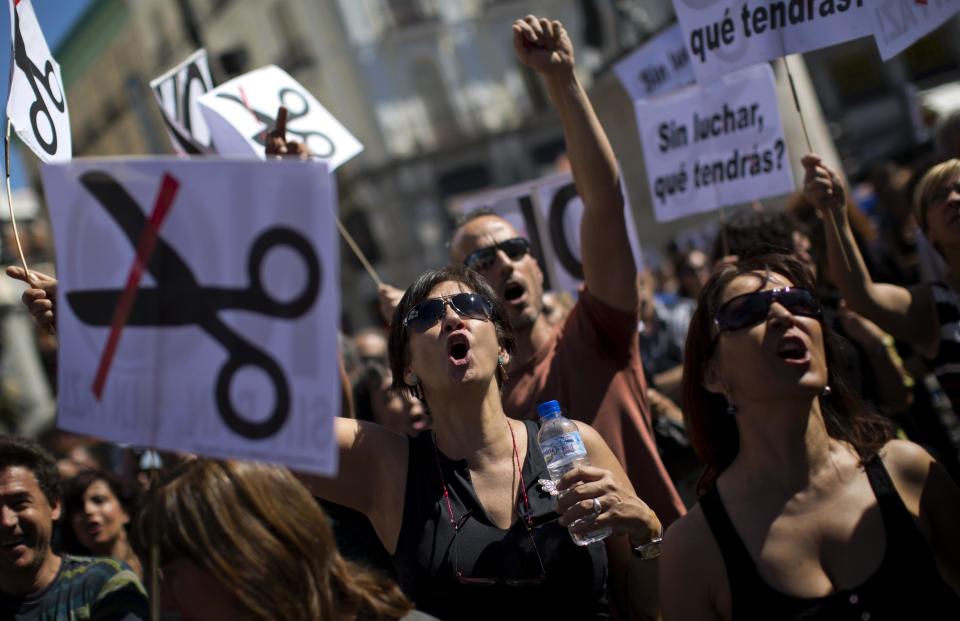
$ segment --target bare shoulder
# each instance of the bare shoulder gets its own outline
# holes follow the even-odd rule
[[[601,442],[603,446],[607,446],[605,441],[596,429],[587,423],[580,421],[574,421],[575,424],[581,435],[582,440],[589,450],[591,446]]]
[[[894,439],[888,442],[881,451],[880,455],[884,466],[890,475],[897,493],[910,513],[916,518],[920,518],[920,507],[929,475],[933,466],[936,462],[930,454],[920,446],[912,442]]]
[[[881,457],[884,465],[893,478],[898,487],[901,482],[906,485],[921,490],[925,483],[931,467],[935,460],[924,448],[917,444],[906,440],[893,439],[887,442],[881,451]]]
[[[668,529],[663,538],[660,572],[660,592],[665,620],[678,619],[729,619],[730,605],[725,566],[720,550],[699,504],[697,504],[688,513],[677,520]]]

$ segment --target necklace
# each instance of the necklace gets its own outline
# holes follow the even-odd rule
[[[507,425],[511,435],[514,459],[517,470],[519,481],[519,486],[522,494],[525,518],[525,522],[528,530],[532,528],[533,521],[532,515],[523,477],[515,435],[513,428],[507,419]],[[456,517],[450,500],[448,488],[445,481],[439,457],[439,451],[437,447],[437,439],[434,431],[433,445],[439,475],[442,487],[443,495],[447,509],[450,522],[455,531],[458,532],[461,526],[460,520]]]

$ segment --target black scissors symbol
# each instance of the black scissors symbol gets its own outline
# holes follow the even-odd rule
[[[130,326],[178,326],[197,325],[223,346],[229,355],[217,378],[216,397],[219,412],[227,426],[239,435],[253,439],[264,439],[277,433],[287,420],[290,408],[290,391],[285,375],[275,360],[242,337],[220,319],[219,312],[228,309],[246,310],[269,316],[291,319],[301,316],[313,306],[319,294],[322,274],[318,257],[309,241],[293,229],[279,226],[264,231],[254,241],[248,257],[249,288],[244,289],[222,288],[201,286],[186,263],[167,242],[158,236],[155,249],[145,266],[157,282],[157,288],[143,288],[138,291],[126,324]],[[135,201],[118,182],[104,172],[89,172],[81,176],[81,183],[100,202],[134,246],[147,224],[147,218]],[[269,376],[275,391],[275,403],[271,415],[263,421],[253,422],[242,417],[234,408],[230,398],[230,385],[238,370],[247,366],[258,368]],[[262,282],[261,269],[269,251],[280,246],[287,246],[299,255],[307,269],[306,283],[301,293],[293,300],[284,302],[272,298]],[[87,290],[70,292],[65,296],[72,310],[82,322],[92,326],[111,326],[115,307],[122,294],[122,290]]]
[[[292,88],[283,88],[278,93],[279,103],[288,109],[287,133],[295,136],[309,148],[313,156],[322,159],[330,158],[335,153],[336,148],[332,140],[324,133],[312,130],[297,130],[290,125],[298,119],[305,117],[310,112],[309,103],[302,93]],[[274,117],[248,106],[241,97],[228,93],[219,93],[217,96],[237,103],[250,111],[261,124],[268,128],[274,126]],[[265,147],[266,131],[260,131],[250,138]],[[292,96],[298,100],[299,105],[291,106],[288,100]]]
[[[57,80],[52,61],[49,58],[45,64],[43,74],[28,56],[20,28],[20,21],[19,14],[14,8],[15,24],[14,60],[17,67],[24,72],[34,94],[35,100],[30,108],[30,120],[34,135],[43,150],[52,156],[57,153],[58,143],[56,125],[37,83],[39,81],[52,103],[60,113],[65,113],[65,99],[61,90],[59,100],[54,94],[51,81],[56,84]],[[45,116],[51,130],[51,137],[49,141],[45,140],[41,134],[37,121],[41,114]]]

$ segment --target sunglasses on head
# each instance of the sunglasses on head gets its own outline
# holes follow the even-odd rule
[[[404,327],[419,333],[424,332],[441,320],[448,304],[460,317],[484,320],[490,320],[493,308],[491,302],[479,294],[468,292],[464,292],[445,297],[431,298],[423,301],[412,307],[403,320]]]
[[[787,287],[776,289],[749,293],[732,298],[721,306],[715,317],[715,322],[719,331],[731,331],[755,325],[764,321],[768,316],[770,307],[774,301],[778,302],[792,314],[810,317],[819,317],[822,310],[817,299],[810,291],[801,288]]]
[[[518,237],[502,241],[493,245],[478,249],[467,256],[464,262],[465,266],[476,271],[484,270],[490,267],[494,262],[497,250],[501,250],[512,260],[516,260],[521,258],[530,252],[530,243],[526,238]]]

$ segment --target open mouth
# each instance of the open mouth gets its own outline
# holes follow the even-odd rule
[[[793,336],[788,336],[781,339],[777,352],[778,356],[785,361],[792,363],[802,363],[808,361],[810,356],[809,351],[804,342],[801,338]]]
[[[25,540],[22,538],[18,538],[16,539],[10,540],[0,543],[0,549],[11,550],[15,548],[20,545],[25,545]]]
[[[455,333],[448,336],[447,344],[448,356],[452,363],[456,365],[462,365],[468,362],[470,348],[468,339],[463,333]]]
[[[525,293],[525,288],[520,282],[508,282],[504,289],[504,298],[508,303],[512,303],[522,298]]]
[[[415,431],[420,431],[426,429],[429,423],[429,420],[426,415],[422,414],[413,414],[410,418],[410,422],[411,428]]]

